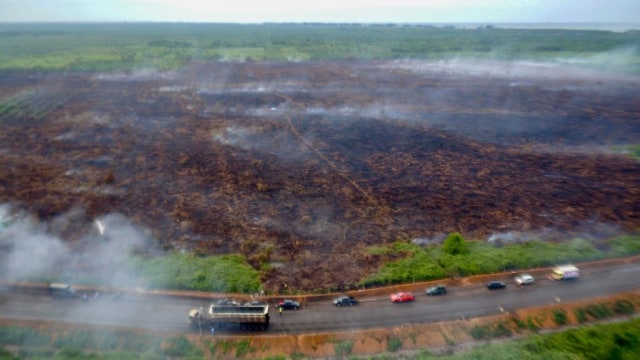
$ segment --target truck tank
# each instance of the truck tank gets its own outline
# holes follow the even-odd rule
[[[269,325],[269,305],[265,304],[246,304],[242,305],[228,304],[218,305],[220,304],[211,304],[206,312],[202,308],[196,309],[190,309],[188,318],[191,327],[195,329],[212,328],[218,329],[229,328],[238,328],[242,330],[254,330],[256,331],[267,330]]]

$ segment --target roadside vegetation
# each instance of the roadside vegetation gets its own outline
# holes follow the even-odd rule
[[[427,354],[417,355],[406,359],[426,359],[435,358],[445,360],[472,359],[476,360],[489,359],[493,360],[508,359],[629,359],[636,358],[638,346],[640,346],[640,320],[635,319],[627,322],[609,324],[593,325],[545,335],[537,334],[524,339],[495,344],[487,344],[459,354],[444,356],[434,356]],[[378,357],[375,359],[382,359],[385,357]]]
[[[133,271],[141,276],[149,287],[160,289],[210,291],[224,293],[256,293],[260,287],[259,272],[251,267],[242,255],[227,255],[211,257],[202,257],[186,254],[174,253],[169,255],[149,259],[139,258],[133,258]]]
[[[582,65],[596,66],[612,71],[612,59],[618,65],[615,70],[630,73],[640,73],[640,56],[636,53],[640,35],[638,31],[617,32],[549,29],[509,29],[487,26],[470,29],[450,26],[375,24],[367,25],[355,24],[172,24],[133,23],[129,24],[0,24],[0,70],[19,70],[56,71],[64,70],[93,71],[128,70],[140,68],[175,69],[190,61],[236,60],[275,60],[282,61],[361,59],[446,59],[460,57],[503,59],[528,59],[549,60],[575,57],[584,59]],[[606,60],[600,54],[596,60],[593,55],[616,51]]]
[[[406,341],[417,334],[395,332],[390,330],[381,346],[386,353],[367,356],[359,355],[355,348],[355,344],[371,336],[382,336],[363,333],[360,338],[348,338],[329,335],[317,337],[308,348],[301,346],[290,354],[264,355],[278,353],[282,348],[278,339],[257,339],[227,337],[211,338],[207,336],[162,334],[124,329],[112,329],[84,327],[9,325],[0,325],[0,359],[200,359],[204,358],[245,359],[293,359],[314,358],[310,354],[324,344],[331,345],[335,358],[371,359],[441,359],[446,360],[469,359],[538,359],[542,358],[559,359],[635,359],[640,342],[640,319],[633,317],[639,308],[637,295],[628,294],[606,299],[599,299],[529,312],[516,313],[481,323],[468,322],[464,326],[468,335],[466,342],[470,339],[477,344],[469,350],[461,350],[455,340],[447,338],[445,349],[433,353],[431,348],[419,346],[408,346]],[[544,333],[542,329],[557,329],[572,325],[583,325],[579,327]],[[608,323],[596,323],[602,320],[615,320]],[[509,339],[514,336],[527,336],[517,339]],[[298,345],[309,342],[297,341]]]
[[[356,284],[344,284],[348,287],[372,287],[494,273],[557,265],[562,263],[587,261],[628,256],[640,254],[640,235],[621,236],[609,240],[605,246],[597,246],[585,239],[576,239],[554,243],[537,240],[514,244],[498,245],[480,241],[468,241],[458,233],[451,233],[441,245],[422,246],[405,241],[398,241],[388,245],[370,247],[366,250],[373,257],[378,257],[384,265],[376,272]],[[134,257],[127,263],[132,273],[138,276],[131,285],[154,289],[251,294],[262,290],[261,278],[270,268],[268,264],[263,264],[260,270],[254,269],[243,255],[203,256],[179,253],[172,253],[167,255],[148,258]],[[101,285],[93,279],[74,279],[50,277],[43,278],[36,276],[24,280],[33,281],[68,282],[79,285]]]
[[[521,243],[498,246],[485,242],[465,240],[459,233],[451,233],[442,245],[429,246],[425,247],[407,242],[396,242],[389,245],[368,248],[371,255],[381,257],[387,260],[381,269],[360,282],[359,286],[387,285],[418,281],[434,280],[449,277],[460,277],[555,265],[567,262],[577,262],[640,254],[640,236],[625,236],[612,239],[603,247],[596,247],[590,241],[583,239],[574,239],[563,242],[554,243],[537,240]]]

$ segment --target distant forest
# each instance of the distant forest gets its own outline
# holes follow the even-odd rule
[[[448,59],[458,57],[505,59],[527,59],[547,61],[563,58],[581,58],[590,59],[601,54],[615,54],[606,61],[617,61],[617,71],[640,74],[640,31],[633,30],[621,32],[551,29],[511,29],[488,26],[465,28],[450,26],[384,24],[277,24],[125,23],[80,23],[46,24],[0,23],[0,70],[59,70],[102,71],[140,68],[173,69],[191,61],[285,61],[330,60]],[[592,66],[598,66],[598,62],[585,62]]]

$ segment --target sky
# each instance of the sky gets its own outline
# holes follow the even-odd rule
[[[314,1],[296,0],[59,0],[0,0],[0,22],[136,22],[140,21],[161,22],[222,22],[245,23],[278,22],[304,22],[403,23],[640,23],[640,0],[340,0],[318,0]]]

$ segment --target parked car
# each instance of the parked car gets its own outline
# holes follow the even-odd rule
[[[429,296],[444,295],[447,293],[447,290],[445,286],[443,285],[437,285],[439,286],[434,286],[427,289],[426,289],[425,293]]]
[[[297,301],[291,300],[282,300],[278,303],[278,307],[283,309],[284,310],[296,310],[300,309],[300,305]]]
[[[486,286],[489,290],[493,290],[502,289],[506,288],[506,284],[504,282],[500,281],[489,281]]]
[[[345,306],[352,306],[357,304],[358,300],[351,296],[341,296],[333,300],[333,304],[338,307]]]
[[[392,303],[407,302],[414,301],[415,297],[413,293],[409,292],[397,292],[390,295]]]
[[[527,285],[533,284],[535,281],[534,277],[532,275],[528,274],[522,274],[515,277],[515,280],[518,286]]]

